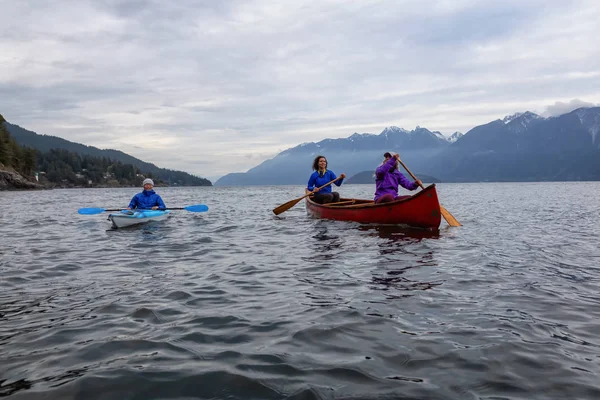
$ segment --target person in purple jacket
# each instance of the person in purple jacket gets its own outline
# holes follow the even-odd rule
[[[381,203],[390,202],[401,199],[409,196],[398,196],[398,189],[399,185],[408,190],[414,190],[421,185],[421,181],[419,180],[412,182],[408,179],[398,170],[399,162],[399,155],[386,152],[384,155],[384,162],[376,170],[376,189],[374,197],[375,203]]]
[[[312,168],[315,170],[310,177],[307,186],[307,190],[314,193],[313,200],[318,203],[323,204],[335,202],[338,202],[340,197],[338,192],[332,192],[332,184],[331,184],[319,190],[320,187],[337,178],[336,174],[332,171],[327,169],[327,159],[323,156],[319,155],[314,159]],[[341,186],[342,182],[346,175],[343,172],[340,176],[341,179],[334,182],[338,187]]]

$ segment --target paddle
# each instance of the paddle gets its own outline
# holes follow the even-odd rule
[[[461,225],[451,213],[449,212],[440,204],[440,211],[442,215],[446,221],[450,226],[461,226]],[[410,174],[412,178],[416,181],[418,180],[415,176],[399,158],[398,159],[399,163],[401,164],[406,171]],[[425,188],[424,187],[421,183],[420,186],[423,190]]]
[[[124,210],[123,208],[115,209],[93,208],[80,208],[78,211],[79,214],[88,215],[92,215],[99,214],[103,212],[120,211]],[[192,205],[184,207],[174,208],[167,208],[167,210],[185,210],[191,212],[203,212],[208,211],[208,206],[201,204],[196,205]]]
[[[306,197],[307,197],[314,193],[312,192],[309,193],[297,199],[292,200],[285,203],[277,207],[278,208],[273,209],[273,214],[274,212],[276,216],[286,211],[291,208],[298,203],[298,202]],[[318,188],[319,190],[341,179],[341,177],[339,177]]]

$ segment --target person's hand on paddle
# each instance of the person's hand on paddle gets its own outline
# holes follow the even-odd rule
[[[341,179],[344,179],[346,176],[345,172],[344,174],[343,172],[340,176]]]
[[[152,210],[155,210],[159,208],[158,206],[154,206],[153,205]]]
[[[319,192],[320,188],[318,187],[316,187],[313,189],[314,190],[310,192],[313,194]]]

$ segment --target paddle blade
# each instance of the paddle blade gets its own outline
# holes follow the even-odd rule
[[[80,208],[78,211],[79,214],[86,215],[92,215],[99,214],[106,211],[105,210],[104,208]]]
[[[184,210],[191,212],[203,212],[208,211],[208,206],[203,204],[198,204],[200,205],[192,205],[184,207]]]
[[[445,209],[441,204],[440,207],[440,211],[443,217],[450,226],[461,226],[461,225],[452,214]]]
[[[274,215],[278,215],[286,211],[291,208],[304,198],[305,197],[300,197],[302,198],[295,199],[287,202],[281,205],[274,209],[273,210]]]

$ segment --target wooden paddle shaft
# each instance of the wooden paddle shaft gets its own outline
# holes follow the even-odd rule
[[[289,201],[279,206],[273,210],[273,214],[274,212],[277,216],[278,215],[283,212],[286,211],[303,199],[314,193],[310,192],[299,198]],[[319,190],[343,178],[339,177],[318,188]],[[304,190],[308,190],[307,188]]]
[[[328,186],[341,179],[342,179],[341,177],[337,177],[337,178],[333,180],[318,188],[319,190]],[[313,192],[309,193],[309,195],[315,193],[313,188]]]
[[[398,157],[399,164],[400,163],[403,167],[410,175],[413,179],[413,180],[421,182],[419,181],[416,177]],[[420,186],[423,190],[424,188],[425,187],[421,184],[423,183],[419,183]]]

